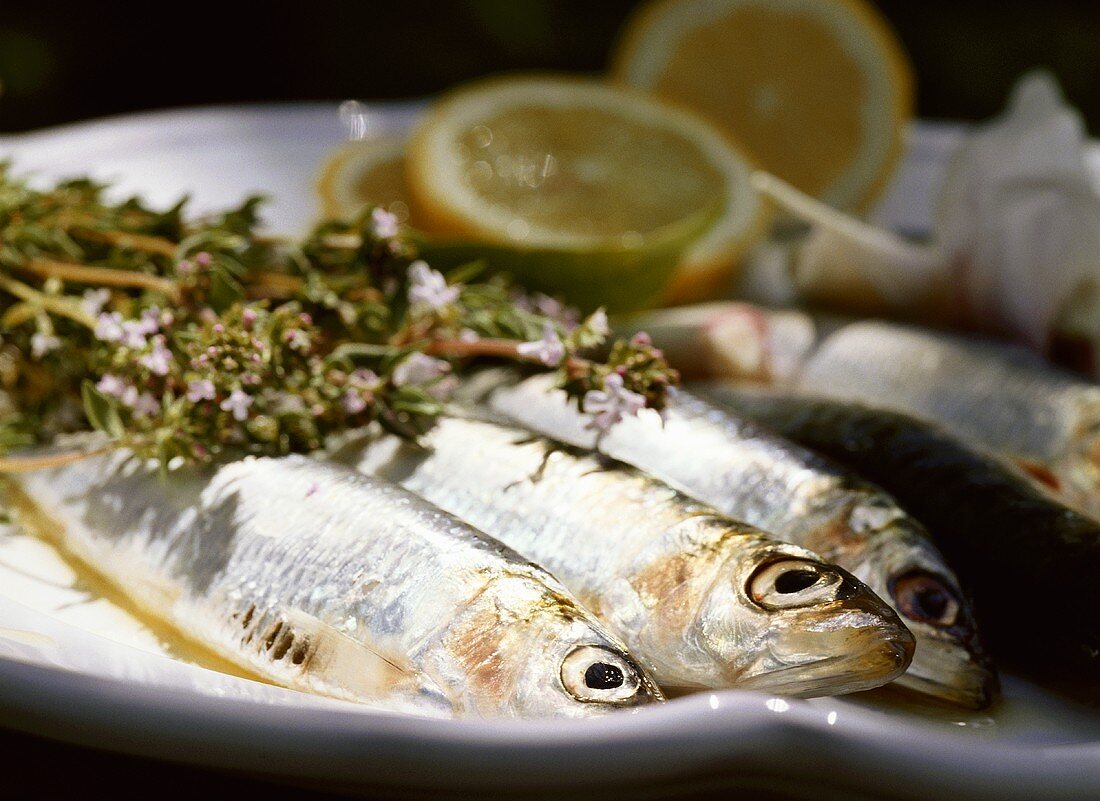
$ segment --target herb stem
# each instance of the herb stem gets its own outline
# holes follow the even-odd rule
[[[78,462],[84,459],[109,452],[112,447],[106,447],[88,451],[73,451],[62,453],[37,456],[24,456],[0,457],[0,474],[9,474],[22,473],[62,466]]]
[[[43,277],[94,285],[144,289],[160,292],[175,300],[179,299],[179,287],[169,279],[133,271],[89,266],[43,258],[34,258],[20,265],[21,269]]]
[[[172,258],[176,256],[178,247],[175,243],[170,240],[160,237],[114,230],[108,230],[80,227],[74,227],[70,231],[73,235],[81,238]]]
[[[95,320],[72,302],[62,298],[47,295],[25,284],[0,273],[0,289],[5,290],[19,299],[53,313],[72,320],[91,329],[95,329]]]
[[[424,352],[429,355],[461,358],[482,356],[487,357],[497,357],[514,359],[518,357],[517,346],[521,343],[515,340],[482,338],[474,341],[454,340],[434,340],[427,345]]]
[[[458,358],[481,357],[493,357],[540,363],[538,359],[521,356],[518,351],[519,340],[483,338],[474,341],[456,340],[434,340],[427,344],[424,350],[427,355]],[[569,356],[562,366],[570,376],[576,378],[585,374],[591,363],[589,360],[575,356]]]
[[[261,297],[290,297],[300,292],[304,285],[304,280],[297,276],[268,272],[251,275],[252,281],[248,287],[250,295]]]

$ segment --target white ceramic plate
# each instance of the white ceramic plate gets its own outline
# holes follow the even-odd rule
[[[882,695],[800,701],[732,691],[691,695],[660,706],[583,722],[530,721],[442,722],[393,715],[261,684],[190,663],[109,600],[98,596],[46,545],[0,526],[0,723],[50,737],[136,754],[245,771],[312,785],[410,794],[443,793],[478,797],[519,791],[638,798],[678,789],[769,789],[806,798],[1100,798],[1100,715],[1056,699],[1021,681],[1006,677],[1004,702],[990,713],[968,714],[903,705]],[[139,193],[153,203],[166,204],[189,192],[196,212],[229,206],[253,191],[271,195],[267,218],[272,229],[300,233],[315,218],[311,179],[325,152],[345,133],[333,104],[191,110],[124,117],[0,139],[0,158],[14,158],[17,170],[45,181],[82,173],[117,182],[117,194]],[[933,196],[960,130],[951,126],[922,125],[914,130],[909,155],[896,184],[878,209],[879,219],[901,230],[926,230]],[[377,130],[401,130],[416,117],[417,105],[367,107],[361,124]]]

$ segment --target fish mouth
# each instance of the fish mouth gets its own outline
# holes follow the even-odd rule
[[[937,701],[968,709],[987,708],[999,694],[999,682],[995,668],[985,652],[975,627],[968,603],[954,580],[937,571],[911,564],[889,578],[885,597],[891,598],[891,604],[917,637],[917,650],[909,670],[895,682],[899,687]]]
[[[736,682],[741,687],[803,697],[848,694],[884,685],[903,675],[914,657],[916,638],[886,605],[871,598],[851,603],[843,612],[792,620],[786,631],[776,632],[768,651]]]
[[[938,552],[928,544],[923,529],[907,518],[892,520],[888,526],[878,528],[876,534],[883,545],[864,554],[859,573],[868,577],[868,583],[895,611],[916,638],[916,651],[908,670],[893,683],[899,690],[923,696],[925,700],[976,710],[988,707],[1000,693],[996,669],[985,653],[968,600]]]
[[[760,638],[758,656],[741,670],[735,681],[736,686],[797,696],[840,695],[881,686],[901,676],[913,660],[916,639],[893,609],[854,576],[838,566],[789,558],[765,561],[748,584],[749,595],[755,603],[773,615],[772,622]]]
[[[874,649],[855,654],[836,654],[805,663],[776,668],[742,679],[738,684],[739,688],[799,697],[807,697],[839,695],[863,691],[884,685],[903,675],[913,655],[912,639],[900,639],[883,641]]]
[[[963,645],[924,635],[918,631],[918,647],[910,668],[894,682],[898,687],[954,706],[976,710],[988,708],[998,696],[1000,687],[997,673],[987,658],[970,653]]]

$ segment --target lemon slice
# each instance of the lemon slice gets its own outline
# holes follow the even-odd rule
[[[688,247],[675,279],[690,284],[693,273],[730,275],[737,256],[762,228],[762,204],[750,184],[751,167],[747,157],[728,137],[695,115],[639,93],[591,80],[553,76],[491,78],[454,91],[435,104],[410,139],[405,171],[414,215],[426,231],[526,249],[578,254],[637,249],[648,241],[663,240],[679,221],[707,213],[712,224]],[[631,288],[620,272],[618,290],[606,286],[595,259],[575,280],[630,294]]]
[[[474,239],[426,233],[413,229],[409,231],[422,257],[435,268],[444,270],[480,261],[489,271],[509,273],[528,289],[562,296],[586,313],[600,307],[611,313],[631,312],[654,307],[681,262],[685,249],[711,229],[721,210],[720,202],[626,244],[614,239],[596,243],[583,249],[549,246],[519,246],[508,243],[488,243]]]
[[[353,217],[366,205],[384,206],[402,222],[407,222],[409,217],[409,198],[404,176],[405,141],[400,138],[378,137],[349,142],[333,149],[328,155],[318,174],[315,187],[321,202],[324,215],[331,218],[346,219]]]
[[[913,81],[908,60],[887,23],[870,4],[860,0],[659,0],[643,8],[628,24],[613,61],[614,80],[685,105],[704,115],[742,142],[762,167],[808,194],[842,209],[863,208],[883,189],[900,155],[905,125],[912,115]]]

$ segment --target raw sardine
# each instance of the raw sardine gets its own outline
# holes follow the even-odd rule
[[[939,427],[901,414],[832,400],[717,390],[715,397],[801,443],[849,465],[891,492],[906,510],[925,523],[975,599],[978,616],[993,653],[1044,678],[1076,678],[1096,687],[1100,677],[1100,586],[1100,524],[1054,500],[996,458],[968,446]]]
[[[118,587],[141,611],[263,678],[296,689],[440,716],[588,716],[661,699],[661,693],[620,642],[551,576],[485,535],[397,486],[302,457],[248,458],[208,470],[179,469],[161,477],[151,465],[122,452],[59,468],[20,475],[12,492],[22,520]]]
[[[800,370],[794,385],[802,391],[886,407],[938,422],[952,432],[1016,460],[1030,474],[1064,496],[1069,503],[1100,517],[1100,385],[1053,367],[1032,353],[1005,345],[882,322],[860,322],[846,325],[824,339]]]
[[[918,640],[913,663],[897,684],[964,706],[983,707],[996,695],[996,675],[980,643],[969,606],[955,576],[918,522],[902,511],[889,495],[841,466],[686,392],[678,392],[670,403],[663,421],[651,410],[623,420],[600,439],[599,450],[651,474],[731,516],[751,524],[779,538],[810,549],[850,571],[893,606]],[[495,415],[579,447],[595,448],[596,436],[586,417],[553,386],[551,376],[535,376],[521,381],[510,371],[493,370],[473,378],[464,389],[463,397],[473,411]]]
[[[1061,370],[1029,351],[1002,343],[880,321],[860,321],[725,302],[649,312],[619,321],[620,331],[648,330],[654,341],[688,377],[728,378],[748,383],[761,383],[888,408],[933,420],[959,435],[1014,460],[1034,481],[1057,493],[1066,502],[1100,519],[1100,384]]]
[[[479,527],[531,559],[543,564],[619,634],[662,686],[682,688],[746,687],[800,695],[838,694],[880,685],[898,676],[910,662],[914,640],[891,609],[858,580],[807,550],[773,540],[754,528],[732,520],[637,471],[511,428],[480,421],[453,418],[440,420],[418,446],[392,436],[378,436],[348,446],[334,457],[369,473],[393,480]]]

